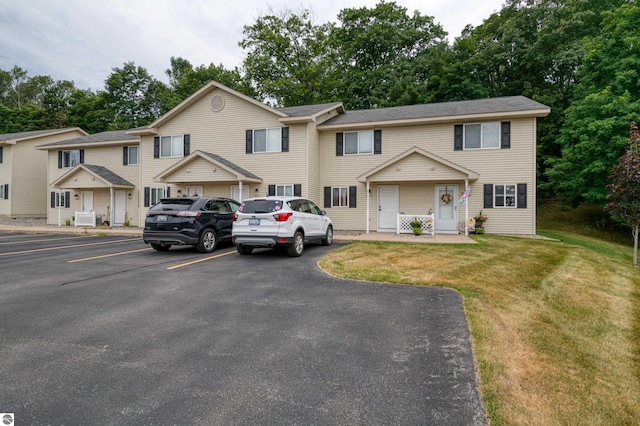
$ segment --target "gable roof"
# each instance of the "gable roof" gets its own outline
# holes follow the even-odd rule
[[[67,172],[51,183],[51,186],[55,187],[68,179],[84,170],[98,179],[108,187],[125,188],[134,188],[135,185],[103,166],[87,164],[79,164]]]
[[[262,179],[258,176],[231,162],[218,155],[211,153],[197,150],[182,159],[154,177],[154,181],[160,181],[198,158],[202,158],[236,176],[237,180],[245,180],[257,182],[262,182]]]
[[[532,116],[543,117],[550,113],[550,108],[540,103],[523,96],[509,96],[496,98],[462,101],[436,103],[395,107],[348,111],[329,120],[317,127],[321,129],[326,129],[344,127],[370,127],[374,125],[390,125],[409,124],[438,121],[450,121],[468,119],[480,119],[500,117]]]
[[[78,127],[72,128],[53,129],[43,130],[39,130],[23,132],[0,134],[0,142],[5,142],[9,144],[14,144],[21,141],[39,137],[43,136],[47,136],[66,133],[74,131],[78,131],[86,135],[88,134],[85,131]]]
[[[464,175],[466,179],[473,180],[477,180],[480,176],[479,174],[473,171],[437,155],[429,152],[421,148],[414,146],[406,151],[373,168],[365,173],[357,177],[357,181],[364,183],[377,173],[386,168],[415,153],[416,153],[441,164]]]
[[[126,130],[119,130],[115,131],[108,131],[60,141],[50,143],[38,146],[37,149],[48,149],[52,147],[58,148],[64,146],[75,146],[100,145],[108,145],[128,143],[132,143],[134,144],[139,143],[139,137],[128,134]]]

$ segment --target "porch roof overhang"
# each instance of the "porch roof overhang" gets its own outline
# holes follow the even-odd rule
[[[174,182],[228,182],[235,181],[260,183],[264,180],[256,175],[229,161],[218,155],[198,150],[197,150],[154,177],[154,181],[167,183]],[[194,170],[194,174],[192,175],[189,166],[196,163],[205,164],[209,167],[206,175],[203,171],[202,167],[198,167],[198,170]],[[184,178],[185,171],[190,175],[188,179]]]
[[[456,179],[461,179],[471,181],[479,179],[480,175],[473,171],[444,158],[429,152],[421,148],[415,146],[357,177],[358,181],[363,183],[375,181],[442,181]]]
[[[56,188],[74,189],[87,188],[103,188],[126,189],[134,189],[135,185],[103,166],[87,164],[79,164],[52,182],[49,187]]]

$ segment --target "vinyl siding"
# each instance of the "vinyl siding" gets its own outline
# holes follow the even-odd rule
[[[129,144],[98,147],[84,147],[84,164],[100,165],[105,167],[134,185],[134,189],[125,189],[126,211],[132,226],[140,226],[138,200],[142,198],[138,184],[140,177],[141,165],[123,165],[122,147],[135,144]],[[94,204],[95,213],[103,216],[104,221],[109,220],[107,214],[107,207],[111,207],[110,198],[110,189],[100,179],[93,180],[93,175],[86,171],[81,171],[69,179],[60,183],[60,188],[70,191],[70,209],[62,208],[62,220],[65,214],[69,217],[73,216],[74,212],[81,209],[80,193],[84,190],[93,190]],[[48,158],[49,182],[54,182],[72,169],[69,168],[58,169],[58,150],[52,148],[49,152]],[[50,192],[56,192],[56,188],[49,187],[47,191],[47,215],[49,224],[58,224],[58,209],[50,207]],[[132,193],[131,199],[127,196]],[[74,199],[77,193],[78,199]],[[78,180],[73,180],[74,176]]]
[[[483,207],[483,183],[504,184],[527,183],[527,209],[503,208],[484,209],[489,219],[485,226],[488,233],[535,234],[535,118],[522,118],[511,121],[511,149],[470,150],[454,151],[454,126],[454,122],[437,124],[382,128],[382,155],[335,155],[335,131],[322,131],[320,138],[322,186],[345,186],[358,185],[358,209],[331,208],[328,212],[336,224],[336,229],[366,229],[366,185],[356,181],[357,177],[402,154],[411,148],[416,146],[479,174],[480,178],[471,184],[472,189],[469,200],[469,216],[475,216]],[[415,179],[429,179],[428,185],[433,189],[433,185],[458,183],[460,192],[464,191],[464,182],[458,173],[425,157],[413,154],[378,172],[370,180],[376,183],[394,183],[400,186],[401,209],[409,210],[407,206],[413,198],[417,207],[424,203],[423,194],[414,194],[410,188]],[[371,183],[371,212],[370,229],[375,230],[377,222],[377,191]],[[464,221],[464,209],[459,209],[459,221]],[[433,192],[426,199],[434,204]],[[431,164],[436,164],[435,172],[428,169]]]
[[[215,89],[158,129],[158,136],[189,134],[191,153],[198,150],[218,155],[263,179],[262,183],[243,183],[251,187],[250,196],[266,196],[268,189],[268,185],[301,184],[304,191],[309,188],[308,173],[307,124],[289,125],[289,152],[263,153],[245,154],[245,132],[249,129],[284,127],[276,115],[267,110],[221,90]],[[141,186],[161,186],[165,183],[153,182],[154,178],[183,158],[153,158],[153,136],[142,136],[140,149],[142,166]],[[223,196],[228,197],[231,193],[231,186],[239,184],[237,180],[230,180],[225,184],[205,185],[210,179],[210,172],[196,177],[190,177],[189,183],[202,182],[206,196]],[[224,96],[225,108],[215,113],[210,107],[211,98],[216,95]],[[140,201],[140,218],[144,218],[147,210]],[[177,185],[172,185],[172,195],[177,189]],[[192,167],[191,175],[195,175]]]

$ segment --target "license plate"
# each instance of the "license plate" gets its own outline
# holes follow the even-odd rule
[[[250,219],[249,221],[249,225],[251,226],[255,226],[260,225],[260,219]]]
[[[157,215],[156,217],[156,221],[159,222],[167,222],[168,216],[166,215]]]

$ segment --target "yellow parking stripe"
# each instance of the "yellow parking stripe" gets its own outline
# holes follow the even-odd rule
[[[145,248],[141,249],[128,251],[109,254],[97,256],[86,258],[72,260],[68,261],[68,263],[72,263],[85,261],[99,259],[116,256],[133,253],[144,251],[153,250],[150,248]]]
[[[165,268],[168,270],[171,270],[194,264],[205,261],[217,258],[231,254],[235,253],[237,251],[235,250],[227,252],[226,252],[213,256],[196,260],[193,261],[180,264]]]
[[[0,253],[0,257],[5,256],[32,253],[45,251],[58,250],[62,249],[80,247],[97,245],[104,244],[109,244],[122,242],[139,241],[139,238],[133,238],[135,239],[113,240],[115,241],[98,242],[82,244],[71,245],[37,249],[6,253]]]

